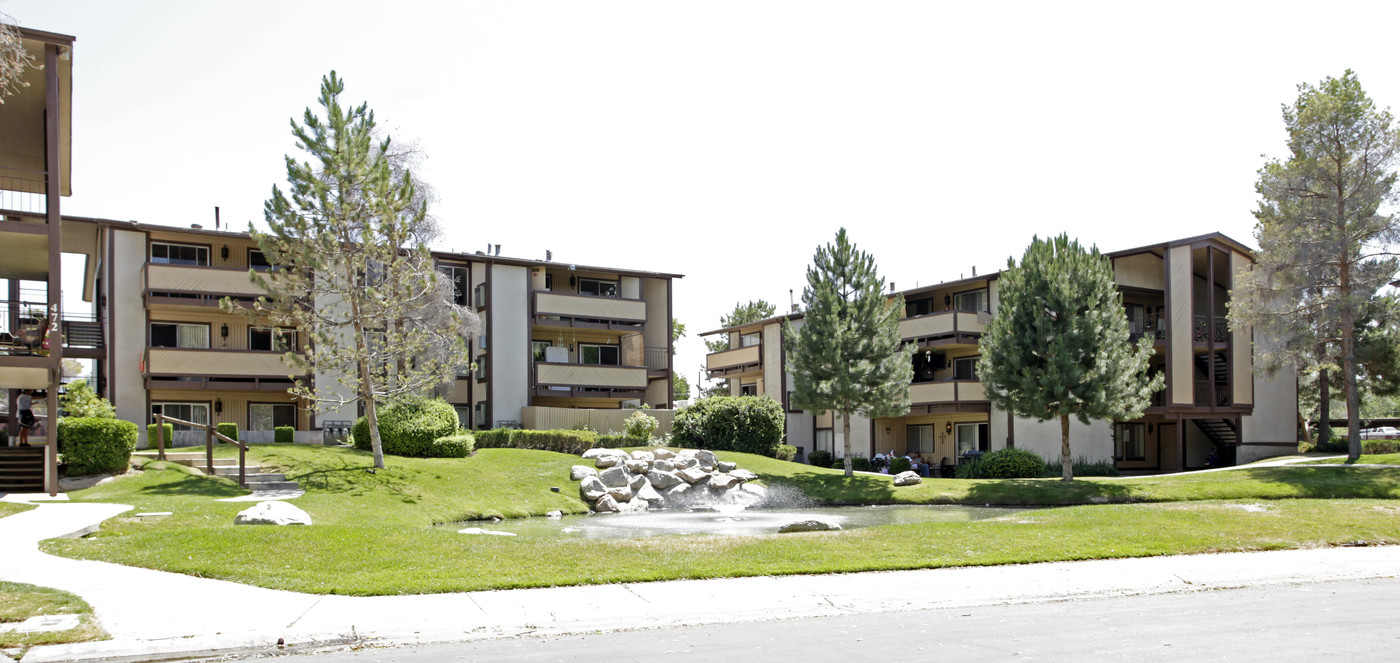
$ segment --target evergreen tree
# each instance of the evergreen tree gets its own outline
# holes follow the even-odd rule
[[[1059,418],[1062,436],[1061,457],[1063,481],[1073,479],[1069,429],[1071,416],[1088,425],[1091,419],[1136,419],[1149,405],[1151,394],[1165,386],[1161,375],[1146,378],[1153,341],[1143,338],[1135,348],[1130,342],[1128,324],[1110,261],[1094,248],[1087,251],[1063,234],[1047,241],[1036,237],[1025,252],[1019,268],[1012,259],[999,279],[999,307],[980,340],[981,356],[977,370],[989,401],[1001,409],[1042,421]]]
[[[425,198],[390,139],[376,140],[374,116],[365,103],[347,109],[339,103],[344,84],[332,71],[322,82],[319,102],[325,113],[324,119],[306,109],[302,125],[292,122],[293,134],[312,162],[285,158],[290,197],[275,185],[264,210],[269,232],[250,231],[275,269],[249,274],[267,293],[247,312],[267,324],[293,327],[306,334],[311,342],[286,355],[288,362],[305,370],[334,374],[341,386],[297,382],[290,392],[305,399],[341,407],[357,401],[364,403],[375,467],[384,467],[377,406],[428,392],[470,367],[467,339],[480,328],[475,314],[453,303],[452,283],[437,271],[422,239],[430,234]],[[241,308],[225,299],[225,308]]]
[[[1271,160],[1260,170],[1256,189],[1260,196],[1255,235],[1260,245],[1254,270],[1237,275],[1229,316],[1233,328],[1252,327],[1276,343],[1256,346],[1256,356],[1267,371],[1289,364],[1320,371],[1320,388],[1329,386],[1328,369],[1340,368],[1349,428],[1349,457],[1354,460],[1360,456],[1357,321],[1365,306],[1394,275],[1398,266],[1388,249],[1400,239],[1400,224],[1393,215],[1381,213],[1396,202],[1394,165],[1400,148],[1400,132],[1393,128],[1389,110],[1377,110],[1350,69],[1339,79],[1329,77],[1316,86],[1301,84],[1295,104],[1283,108],[1290,154],[1286,161]],[[1330,399],[1325,390],[1320,400],[1325,405]]]
[[[844,438],[845,476],[852,477],[850,420],[857,413],[870,418],[898,416],[909,410],[908,390],[912,379],[912,349],[903,346],[897,323],[904,307],[902,294],[891,300],[884,295],[884,280],[877,273],[873,257],[850,244],[844,227],[837,234],[835,244],[817,248],[813,265],[807,269],[808,284],[803,293],[804,321],[798,329],[788,322],[783,326],[784,341],[788,349],[788,370],[795,376],[791,406],[822,414],[829,410],[840,414]]]

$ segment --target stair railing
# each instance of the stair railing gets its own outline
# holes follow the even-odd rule
[[[239,448],[239,465],[238,484],[246,489],[246,461],[247,445],[218,432],[214,424],[200,424],[179,419],[156,413],[156,434],[158,450],[158,459],[165,460],[164,427],[165,422],[188,426],[192,428],[204,428],[206,436],[206,472],[211,475],[215,474],[213,454],[214,440],[217,439],[222,442],[234,445]]]

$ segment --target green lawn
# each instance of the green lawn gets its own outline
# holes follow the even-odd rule
[[[77,596],[60,590],[25,584],[0,581],[0,623],[19,622],[38,615],[82,614],[79,626],[70,630],[28,633],[10,632],[0,633],[0,648],[16,648],[23,649],[33,646],[88,641],[108,638],[107,634],[95,623],[90,606]]]
[[[24,504],[18,504],[6,502],[0,502],[0,518],[22,512],[34,508],[34,505]]]
[[[369,455],[349,449],[282,445],[253,446],[252,455],[264,465],[283,468],[309,492],[293,502],[313,515],[315,526],[282,528],[233,526],[233,516],[248,503],[218,503],[213,498],[244,493],[231,481],[207,478],[166,463],[146,463],[144,472],[70,495],[73,500],[131,503],[138,511],[173,511],[165,518],[116,517],[92,537],[44,542],[48,552],[307,592],[375,595],[694,578],[901,569],[1336,545],[1346,542],[1400,543],[1400,480],[1400,468],[1259,468],[1176,476],[1078,480],[1067,485],[1055,479],[1000,481],[929,480],[918,486],[894,489],[888,476],[860,475],[848,480],[840,472],[741,454],[719,454],[760,474],[770,487],[788,485],[826,503],[1077,504],[975,522],[894,525],[831,533],[731,538],[698,536],[625,541],[472,537],[429,525],[489,515],[513,516],[586,510],[566,472],[578,457],[539,451],[487,449],[468,459],[388,458],[389,468],[368,474]]]
[[[1400,465],[1400,454],[1383,454],[1369,455],[1363,454],[1359,458],[1356,464],[1375,464]],[[1344,458],[1332,458],[1324,460],[1310,461],[1307,464],[1351,464]]]

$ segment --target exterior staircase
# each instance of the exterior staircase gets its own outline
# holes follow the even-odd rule
[[[0,493],[35,493],[44,492],[44,463],[45,459],[43,446],[34,446],[30,447],[0,447]]]
[[[254,492],[265,491],[300,490],[299,482],[287,480],[283,473],[263,473],[258,465],[250,464],[245,467],[246,488]],[[206,470],[206,453],[202,451],[194,452],[173,452],[167,451],[165,460],[198,469],[202,471]],[[237,481],[239,470],[237,459],[225,458],[215,458],[214,463],[214,475],[227,477]],[[155,459],[158,453],[153,451],[145,451],[132,454]]]

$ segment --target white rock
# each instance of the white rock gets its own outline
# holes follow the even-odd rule
[[[624,464],[625,468],[630,472],[634,474],[644,474],[651,469],[651,463],[647,461],[638,459],[627,459]]]
[[[458,531],[459,534],[467,534],[486,535],[512,537],[517,536],[515,533],[498,531],[487,530],[480,528],[473,527],[469,528],[465,528]]]
[[[618,503],[610,495],[604,495],[598,498],[593,508],[595,512],[604,513],[614,513],[618,511]]]
[[[709,477],[709,473],[701,470],[695,467],[689,467],[677,473],[682,480],[689,484],[695,484],[705,480]]]
[[[607,487],[596,475],[591,477],[587,477],[580,483],[580,495],[585,502],[594,502],[607,493]]]
[[[638,499],[634,499],[628,502],[618,504],[618,512],[623,513],[640,512],[649,510],[650,504],[646,500]]]
[[[665,459],[658,459],[652,462],[652,469],[667,472],[673,471],[676,467],[672,461]]]
[[[653,453],[656,460],[670,460],[676,457],[676,453],[670,449],[662,448],[657,448]]]
[[[563,516],[563,512],[559,510],[554,510],[546,513],[546,517],[552,519],[561,519]]]
[[[235,524],[258,524],[289,525],[293,524],[312,525],[311,517],[305,511],[288,503],[280,501],[264,501],[237,514],[235,518]]]
[[[915,485],[921,483],[922,480],[918,473],[911,471],[907,471],[897,474],[894,478],[894,486],[902,486]]]
[[[623,456],[609,455],[607,456],[599,456],[595,458],[595,463],[596,467],[602,469],[609,468],[620,465],[623,461]]]
[[[635,495],[635,501],[643,501],[657,505],[664,502],[664,498],[650,483],[642,485],[637,491]]]
[[[582,454],[582,458],[587,459],[608,456],[627,456],[626,453],[620,450],[599,447],[587,450]]]
[[[646,477],[652,486],[660,491],[683,482],[680,478],[672,472],[654,469],[647,473]]]
[[[707,465],[713,467],[719,462],[717,457],[711,450],[697,450],[694,457],[703,465]]]
[[[698,460],[693,457],[687,457],[683,456],[675,459],[673,462],[674,467],[679,470],[697,466],[699,464]]]
[[[641,487],[650,485],[649,480],[643,475],[639,475],[629,478],[628,487],[634,495],[643,488]]]
[[[677,499],[682,499],[686,498],[688,493],[692,490],[692,485],[683,482],[660,491],[668,500]]]
[[[655,461],[655,456],[653,452],[645,450],[635,450],[631,452],[631,458],[635,460],[641,460],[649,463]]]
[[[596,469],[581,465],[573,465],[571,468],[570,479],[574,481],[580,481],[585,478],[591,476],[596,476],[598,473]]]
[[[611,467],[600,473],[599,477],[605,486],[610,487],[616,487],[627,486],[629,481],[629,476],[625,469],[621,467]]]
[[[728,474],[733,477],[741,481],[751,481],[757,479],[758,475],[752,471],[741,469],[735,469]]]
[[[633,493],[630,488],[623,486],[625,487],[614,487],[608,489],[607,496],[619,503],[624,503],[629,501],[633,498]]]
[[[743,483],[740,488],[743,492],[751,494],[758,498],[765,498],[767,495],[767,489],[763,486],[751,483]]]
[[[714,490],[725,490],[739,483],[739,480],[729,474],[723,473],[714,473],[709,476],[708,483],[708,487]]]
[[[721,472],[727,473],[733,471],[737,468],[737,464],[733,462],[721,461],[716,462],[716,469]]]

